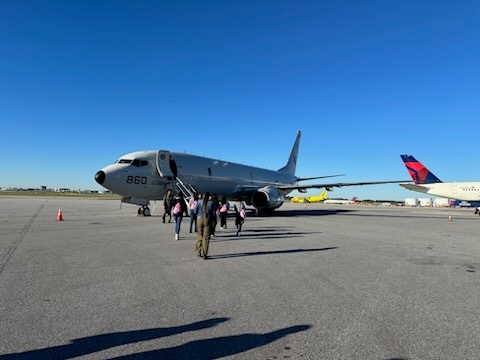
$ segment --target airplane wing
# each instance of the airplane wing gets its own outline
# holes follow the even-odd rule
[[[315,188],[324,188],[328,190],[336,187],[353,186],[370,185],[381,184],[400,183],[404,183],[410,180],[395,180],[393,181],[374,181],[366,182],[334,183],[314,184],[298,185],[300,184],[294,185],[285,185],[277,186],[277,189],[287,191],[299,190],[303,190]]]
[[[306,192],[306,189],[319,188],[324,188],[328,191],[331,191],[335,187],[370,185],[381,184],[404,183],[409,181],[407,180],[376,181],[354,182],[325,183],[321,184],[308,184],[302,185],[297,183],[287,184],[283,184],[273,183],[270,185],[265,186],[265,183],[261,186],[249,184],[250,185],[238,185],[231,198],[240,199],[261,209],[266,208],[275,209],[283,204],[285,194],[294,190]]]
[[[297,178],[297,181],[302,181],[318,179],[334,177],[345,176],[345,174],[336,174],[338,175],[333,175],[321,176],[305,178]]]

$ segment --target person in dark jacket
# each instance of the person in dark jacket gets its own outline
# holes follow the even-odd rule
[[[171,204],[173,199],[171,190],[168,190],[166,194],[164,195],[163,200],[164,212],[162,218],[164,224],[165,222],[167,214],[169,217],[169,224],[171,221]]]

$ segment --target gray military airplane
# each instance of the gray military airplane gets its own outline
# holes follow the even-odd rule
[[[301,133],[299,130],[286,165],[276,171],[184,153],[172,152],[165,150],[153,150],[133,152],[123,155],[113,164],[106,166],[95,174],[96,182],[111,191],[122,196],[122,202],[139,205],[138,213],[148,217],[151,213],[148,206],[151,200],[161,200],[167,190],[181,191],[187,200],[196,193],[201,193],[206,191],[226,197],[230,200],[240,199],[253,206],[259,211],[266,212],[279,208],[283,204],[286,195],[295,190],[305,192],[311,188],[324,188],[329,191],[336,187],[396,183],[405,182],[405,180],[343,183],[300,184],[301,181],[332,177],[341,175],[322,176],[307,178],[300,178],[295,175]]]

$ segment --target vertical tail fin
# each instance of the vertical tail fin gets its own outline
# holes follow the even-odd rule
[[[299,146],[301,135],[301,131],[298,131],[297,134],[296,139],[293,146],[287,163],[285,166],[278,170],[280,172],[289,173],[287,174],[295,175]]]
[[[438,183],[443,182],[437,177],[422,164],[418,161],[411,155],[400,155],[407,169],[415,184],[423,184]]]

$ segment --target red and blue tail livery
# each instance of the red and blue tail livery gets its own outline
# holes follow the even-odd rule
[[[416,160],[413,156],[409,155],[400,155],[407,169],[415,184],[424,184],[441,183],[442,181],[426,168],[423,164]]]
[[[480,201],[480,181],[458,182],[443,182],[411,155],[400,155],[410,175],[414,182],[414,184],[409,183],[399,184],[405,189],[430,195],[443,197],[455,200],[466,201]]]

